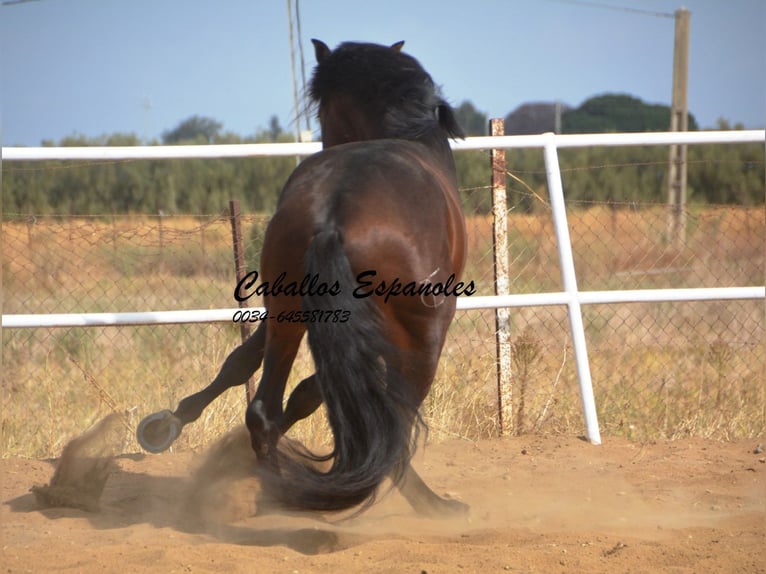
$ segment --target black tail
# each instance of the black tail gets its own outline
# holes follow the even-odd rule
[[[392,352],[383,336],[380,311],[371,298],[355,298],[352,293],[355,287],[354,275],[344,251],[341,233],[333,227],[318,232],[306,254],[305,271],[331,286],[337,280],[341,293],[309,296],[303,299],[303,311],[322,313],[322,320],[308,323],[309,343],[335,444],[331,468],[325,472],[318,470],[306,457],[288,456],[282,449],[278,463],[278,475],[271,474],[270,489],[279,502],[290,508],[309,510],[341,510],[374,501],[376,490],[387,476],[396,482],[413,454],[414,442],[413,423],[418,420],[417,403],[410,388],[400,376],[384,363],[383,357]],[[342,322],[347,311],[347,320]]]

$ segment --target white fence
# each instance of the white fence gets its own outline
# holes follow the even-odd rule
[[[595,444],[601,443],[581,310],[583,304],[740,299],[766,299],[766,288],[762,286],[747,286],[723,288],[622,290],[616,291],[578,291],[564,200],[564,193],[558,159],[558,149],[570,147],[671,145],[675,144],[766,143],[766,130],[744,130],[740,131],[712,131],[673,133],[641,133],[564,135],[546,134],[527,136],[474,137],[452,143],[455,151],[470,150],[524,148],[543,148],[549,192],[561,266],[563,292],[459,298],[457,303],[460,310],[551,305],[567,305],[588,440]],[[77,160],[102,160],[295,156],[305,156],[320,151],[321,143],[309,143],[178,146],[127,147],[55,147],[2,148],[2,158],[6,161]],[[2,326],[7,328],[56,327],[229,322],[236,308],[211,310],[153,311],[121,313],[31,314],[10,314],[2,316]]]

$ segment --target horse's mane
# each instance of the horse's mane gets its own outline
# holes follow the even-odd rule
[[[352,96],[356,104],[365,107],[370,117],[379,118],[386,138],[419,139],[440,128],[450,137],[465,137],[452,108],[441,96],[431,77],[415,58],[400,51],[401,43],[390,47],[366,43],[345,42],[332,51],[327,50],[316,66],[307,92],[313,102],[320,105],[335,95],[342,94]]]

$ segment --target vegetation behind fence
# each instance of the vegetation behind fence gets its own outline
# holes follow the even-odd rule
[[[226,210],[230,199],[237,199],[246,213],[270,213],[275,207],[278,194],[296,164],[296,157],[275,158],[143,160],[73,162],[69,161],[13,162],[3,168],[3,206],[6,213],[30,215],[101,215],[137,213],[150,215],[209,214]],[[660,203],[667,197],[668,146],[635,147],[563,149],[559,151],[567,198],[573,201]],[[707,204],[761,205],[764,193],[764,153],[762,144],[719,145],[690,146],[688,150],[688,178],[689,204]],[[517,211],[532,212],[543,207],[536,196],[544,196],[546,183],[542,152],[538,149],[517,149],[507,151],[509,168],[536,193],[522,193],[514,205]],[[462,152],[455,155],[460,187],[467,190],[484,190],[488,177],[486,152]],[[136,137],[116,134],[105,138],[72,137],[61,141],[60,146],[118,145],[139,145]],[[491,212],[484,192],[464,194],[467,213],[482,214]],[[286,134],[261,134],[253,142],[288,141]],[[224,140],[218,143],[241,143],[240,139]]]
[[[726,438],[758,435],[764,433],[764,317],[762,301],[716,301],[708,302],[602,305],[583,307],[595,395],[603,434],[641,440],[695,436]],[[228,215],[191,216],[107,216],[85,217],[6,214],[3,230],[4,313],[58,313],[234,307],[235,280]],[[58,453],[66,441],[109,411],[126,411],[131,427],[146,413],[175,406],[179,399],[207,384],[240,338],[235,324],[3,330],[3,413],[0,455],[50,456]],[[653,202],[570,200],[567,207],[580,289],[616,289],[763,285],[764,207],[693,205],[687,213],[687,235],[682,246],[665,242],[666,209]],[[513,310],[513,403],[515,432],[582,434],[583,424],[565,307],[532,307]],[[432,441],[452,436],[472,440],[497,434],[494,314],[488,311],[459,311],[447,341],[434,388],[424,407]],[[561,291],[558,257],[545,190],[510,183],[509,248],[512,293]],[[475,282],[481,295],[492,294],[492,242],[487,189],[465,188],[466,204],[478,206],[468,217],[469,257],[465,276]],[[198,448],[243,419],[244,389],[231,389],[185,432],[178,448]],[[255,269],[267,215],[243,215],[248,269]],[[317,418],[297,426],[298,437],[315,442],[327,439],[324,423]],[[303,348],[291,380],[293,384],[312,371],[309,353]]]

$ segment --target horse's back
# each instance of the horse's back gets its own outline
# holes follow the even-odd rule
[[[366,251],[361,245],[373,241],[382,256],[387,245],[392,249],[429,253],[429,257],[450,258],[449,270],[458,274],[462,271],[464,252],[464,220],[458,196],[455,178],[435,163],[429,149],[417,143],[403,140],[375,140],[332,147],[312,156],[299,165],[284,188],[275,218],[292,229],[291,237],[304,243],[308,242],[317,230],[329,225],[340,229],[349,250]]]
[[[431,295],[429,285],[459,283],[465,256],[465,228],[455,180],[436,165],[428,149],[416,143],[400,140],[378,140],[333,147],[312,156],[300,164],[285,186],[278,208],[267,231],[262,256],[262,275],[267,280],[286,272],[293,281],[300,281],[306,274],[307,257],[316,236],[331,230],[339,236],[354,280],[354,295],[374,300],[385,319],[387,338],[401,348],[428,348],[427,356],[438,357],[446,329],[454,314],[456,301],[455,296]],[[266,301],[267,308],[300,308],[300,300]],[[323,269],[321,262],[311,261],[315,269]],[[332,283],[337,277],[323,277],[324,282]]]

